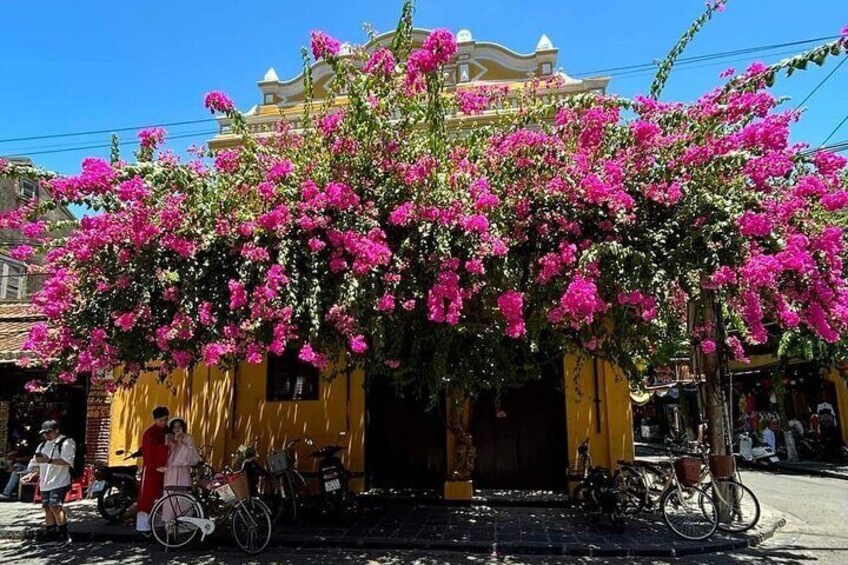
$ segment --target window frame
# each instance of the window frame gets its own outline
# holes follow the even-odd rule
[[[19,186],[18,195],[22,198],[28,200],[36,199],[38,195],[39,186],[37,181],[22,176],[19,180]],[[27,194],[27,186],[31,186],[32,195]]]
[[[0,260],[1,265],[0,268],[0,277],[3,277],[0,281],[0,300],[5,301],[21,301],[26,295],[26,291],[27,279],[26,266],[8,258],[4,257]],[[8,284],[12,278],[16,278],[19,282],[17,290],[17,297],[12,297],[8,296],[9,291]],[[11,273],[11,268],[18,271],[17,275]]]
[[[321,397],[321,377],[320,370],[298,359],[295,349],[287,349],[282,356],[268,353],[267,360],[266,387],[266,402],[287,402],[318,401]],[[310,386],[308,393],[297,395],[298,387],[302,391],[308,382]],[[300,384],[297,379],[304,379]],[[284,392],[290,389],[290,393]]]

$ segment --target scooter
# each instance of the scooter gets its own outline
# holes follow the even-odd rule
[[[355,499],[349,488],[350,473],[344,466],[338,454],[347,448],[340,445],[329,445],[318,448],[308,456],[318,459],[319,479],[320,492],[316,496],[320,502],[320,508],[324,513],[337,518],[343,517],[352,511],[355,506]],[[342,437],[346,434],[342,432],[338,437]]]
[[[768,444],[766,444],[753,437],[747,432],[743,432],[738,436],[739,452],[740,456],[747,462],[763,466],[770,466],[778,463],[779,459],[777,455]]]
[[[121,521],[127,512],[136,502],[139,488],[137,463],[119,466],[104,466],[97,468],[94,472],[94,480],[88,490],[87,498],[96,498],[98,511],[102,517],[111,523],[117,523]],[[114,453],[119,456],[126,454],[124,461],[140,458],[140,450],[128,454],[123,450],[119,450]]]

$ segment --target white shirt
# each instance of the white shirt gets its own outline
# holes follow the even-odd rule
[[[763,439],[764,443],[765,443],[771,447],[772,451],[776,450],[776,437],[774,431],[769,428],[765,428],[763,431]]]
[[[71,481],[70,467],[74,462],[76,447],[73,439],[61,435],[52,441],[45,441],[37,447],[35,455],[41,454],[51,459],[61,459],[67,462],[69,466],[46,463],[37,463],[34,456],[28,467],[32,469],[38,468],[39,474],[39,487],[42,492],[53,490],[70,485]],[[58,447],[60,441],[62,445],[60,454]]]

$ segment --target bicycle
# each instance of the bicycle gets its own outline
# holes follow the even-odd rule
[[[337,454],[346,448],[340,445],[325,445],[312,451],[308,456],[318,460],[317,490],[313,492],[303,475],[297,470],[297,460],[294,448],[298,443],[302,442],[311,447],[316,443],[308,437],[292,440],[283,450],[271,451],[266,458],[267,476],[270,480],[270,488],[266,489],[270,495],[271,506],[274,510],[275,520],[285,514],[294,521],[298,520],[305,508],[319,512],[322,516],[333,519],[344,519],[354,514],[357,508],[356,500],[349,488],[350,473],[344,466]],[[339,433],[339,438],[346,436],[344,431]]]
[[[596,522],[601,515],[609,517],[613,530],[619,533],[623,533],[626,527],[624,504],[624,499],[614,475],[608,469],[601,467],[594,467],[589,453],[588,438],[578,448],[578,462],[572,469],[569,478],[576,479],[580,481],[574,490],[572,497],[576,506],[580,508],[591,522]]]
[[[245,460],[239,472],[227,469],[209,482],[200,482],[186,491],[171,491],[155,503],[150,514],[150,522],[153,535],[157,542],[167,549],[179,549],[193,543],[199,536],[201,542],[228,520],[232,538],[243,552],[253,554],[263,551],[270,541],[272,533],[271,513],[266,504],[256,497],[250,496],[250,490],[244,471]]]
[[[266,457],[266,466],[267,472],[266,479],[270,481],[270,485],[266,490],[275,521],[285,515],[291,521],[296,522],[300,516],[303,504],[303,500],[308,494],[309,490],[306,480],[296,467],[296,459],[295,448],[299,442],[303,442],[311,446],[315,443],[311,439],[300,438],[290,441],[283,450],[271,451]]]
[[[716,505],[713,498],[700,484],[701,461],[692,457],[681,457],[676,459],[670,448],[668,452],[670,463],[667,467],[645,462],[633,462],[619,461],[618,479],[622,493],[628,501],[624,507],[632,515],[646,509],[661,512],[664,522],[678,536],[688,540],[703,540],[712,536],[718,527],[719,520]]]
[[[714,500],[719,503],[718,510],[718,528],[725,532],[740,533],[750,530],[758,523],[760,516],[760,504],[753,491],[742,483],[741,476],[733,455],[708,455],[703,445],[700,450],[702,465],[699,482],[704,490],[710,492]]]
[[[208,462],[211,458],[212,451],[215,447],[209,444],[205,444],[196,449],[201,460],[193,466],[191,470],[193,483],[199,483],[213,479],[215,474],[214,470]]]

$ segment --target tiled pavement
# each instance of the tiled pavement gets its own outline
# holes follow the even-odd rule
[[[629,521],[625,534],[615,534],[602,524],[592,525],[571,509],[511,506],[454,506],[396,503],[388,505],[370,503],[359,510],[355,518],[343,524],[329,525],[313,520],[297,526],[282,523],[277,525],[272,543],[279,546],[420,549],[507,554],[675,556],[740,549],[771,535],[782,523],[782,517],[766,510],[756,530],[750,536],[734,536],[718,533],[704,542],[690,542],[676,537],[657,516],[649,515]],[[82,541],[89,540],[136,541],[131,525],[109,526],[99,519],[91,500],[69,505],[74,537]],[[25,537],[27,527],[38,525],[40,514],[38,508],[31,504],[5,503],[0,506],[0,537]]]

